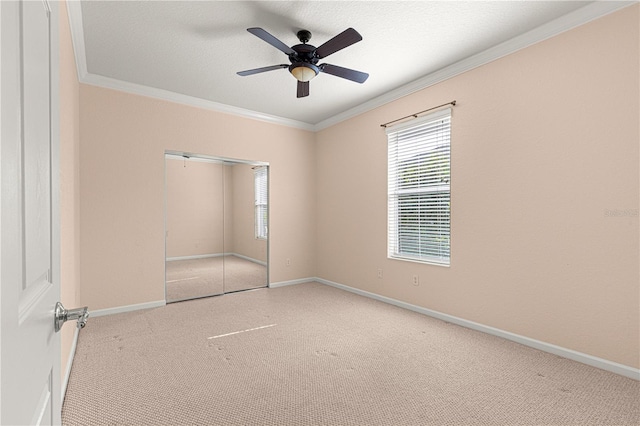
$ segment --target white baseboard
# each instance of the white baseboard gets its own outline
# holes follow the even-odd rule
[[[166,300],[160,300],[158,301],[141,303],[139,304],[127,305],[118,307],[102,309],[98,310],[89,310],[89,318],[116,314],[133,311],[152,308],[161,307],[166,305]]]
[[[314,281],[319,282],[321,280],[315,277],[309,277],[311,278],[306,278],[287,281],[283,281],[269,284],[269,288],[275,288],[287,286],[300,284],[314,282]]]
[[[448,322],[499,337],[546,352],[579,362],[636,380],[640,380],[640,369],[635,368],[597,357],[513,333],[443,313],[404,302],[384,296],[362,290],[319,278],[314,278],[317,282],[400,307]],[[308,282],[308,279],[300,282]]]
[[[64,402],[65,398],[72,367],[77,345],[79,334],[80,329],[76,326],[75,328],[73,340],[66,367],[65,375],[63,380],[61,392],[61,406]]]

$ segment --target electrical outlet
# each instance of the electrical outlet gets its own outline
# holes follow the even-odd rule
[[[287,267],[291,266],[291,260],[292,259],[288,258],[286,260],[286,265]]]
[[[417,275],[413,275],[412,282],[414,286],[418,286],[420,284],[419,280],[419,276]]]
[[[378,269],[377,272],[377,278],[382,279],[383,277],[383,271],[382,269]]]

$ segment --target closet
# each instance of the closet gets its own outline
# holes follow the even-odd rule
[[[220,158],[181,152],[166,152],[165,157],[165,294],[167,303],[223,294],[268,286],[268,164],[263,162]]]

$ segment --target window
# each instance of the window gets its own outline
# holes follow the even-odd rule
[[[450,264],[450,133],[451,109],[445,109],[417,119],[387,128],[388,142],[388,254],[390,258],[409,260],[446,265]]]
[[[266,239],[268,234],[268,196],[267,173],[267,167],[262,166],[254,169],[255,197],[255,237],[261,239]]]

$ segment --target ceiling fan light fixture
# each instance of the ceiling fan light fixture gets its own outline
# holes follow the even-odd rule
[[[308,63],[301,62],[297,62],[290,65],[289,70],[296,79],[301,82],[307,82],[314,78],[320,71],[318,67],[312,64]]]
[[[318,47],[307,44],[311,37],[311,33],[306,30],[299,30],[297,35],[301,43],[290,47],[262,28],[253,27],[246,30],[287,55],[291,65],[283,64],[269,66],[237,72],[241,76],[245,76],[287,68],[297,81],[297,98],[309,96],[309,81],[321,72],[359,83],[364,83],[370,75],[362,72],[325,63],[317,65],[320,60],[334,53],[362,40],[362,36],[352,28],[347,29]]]

